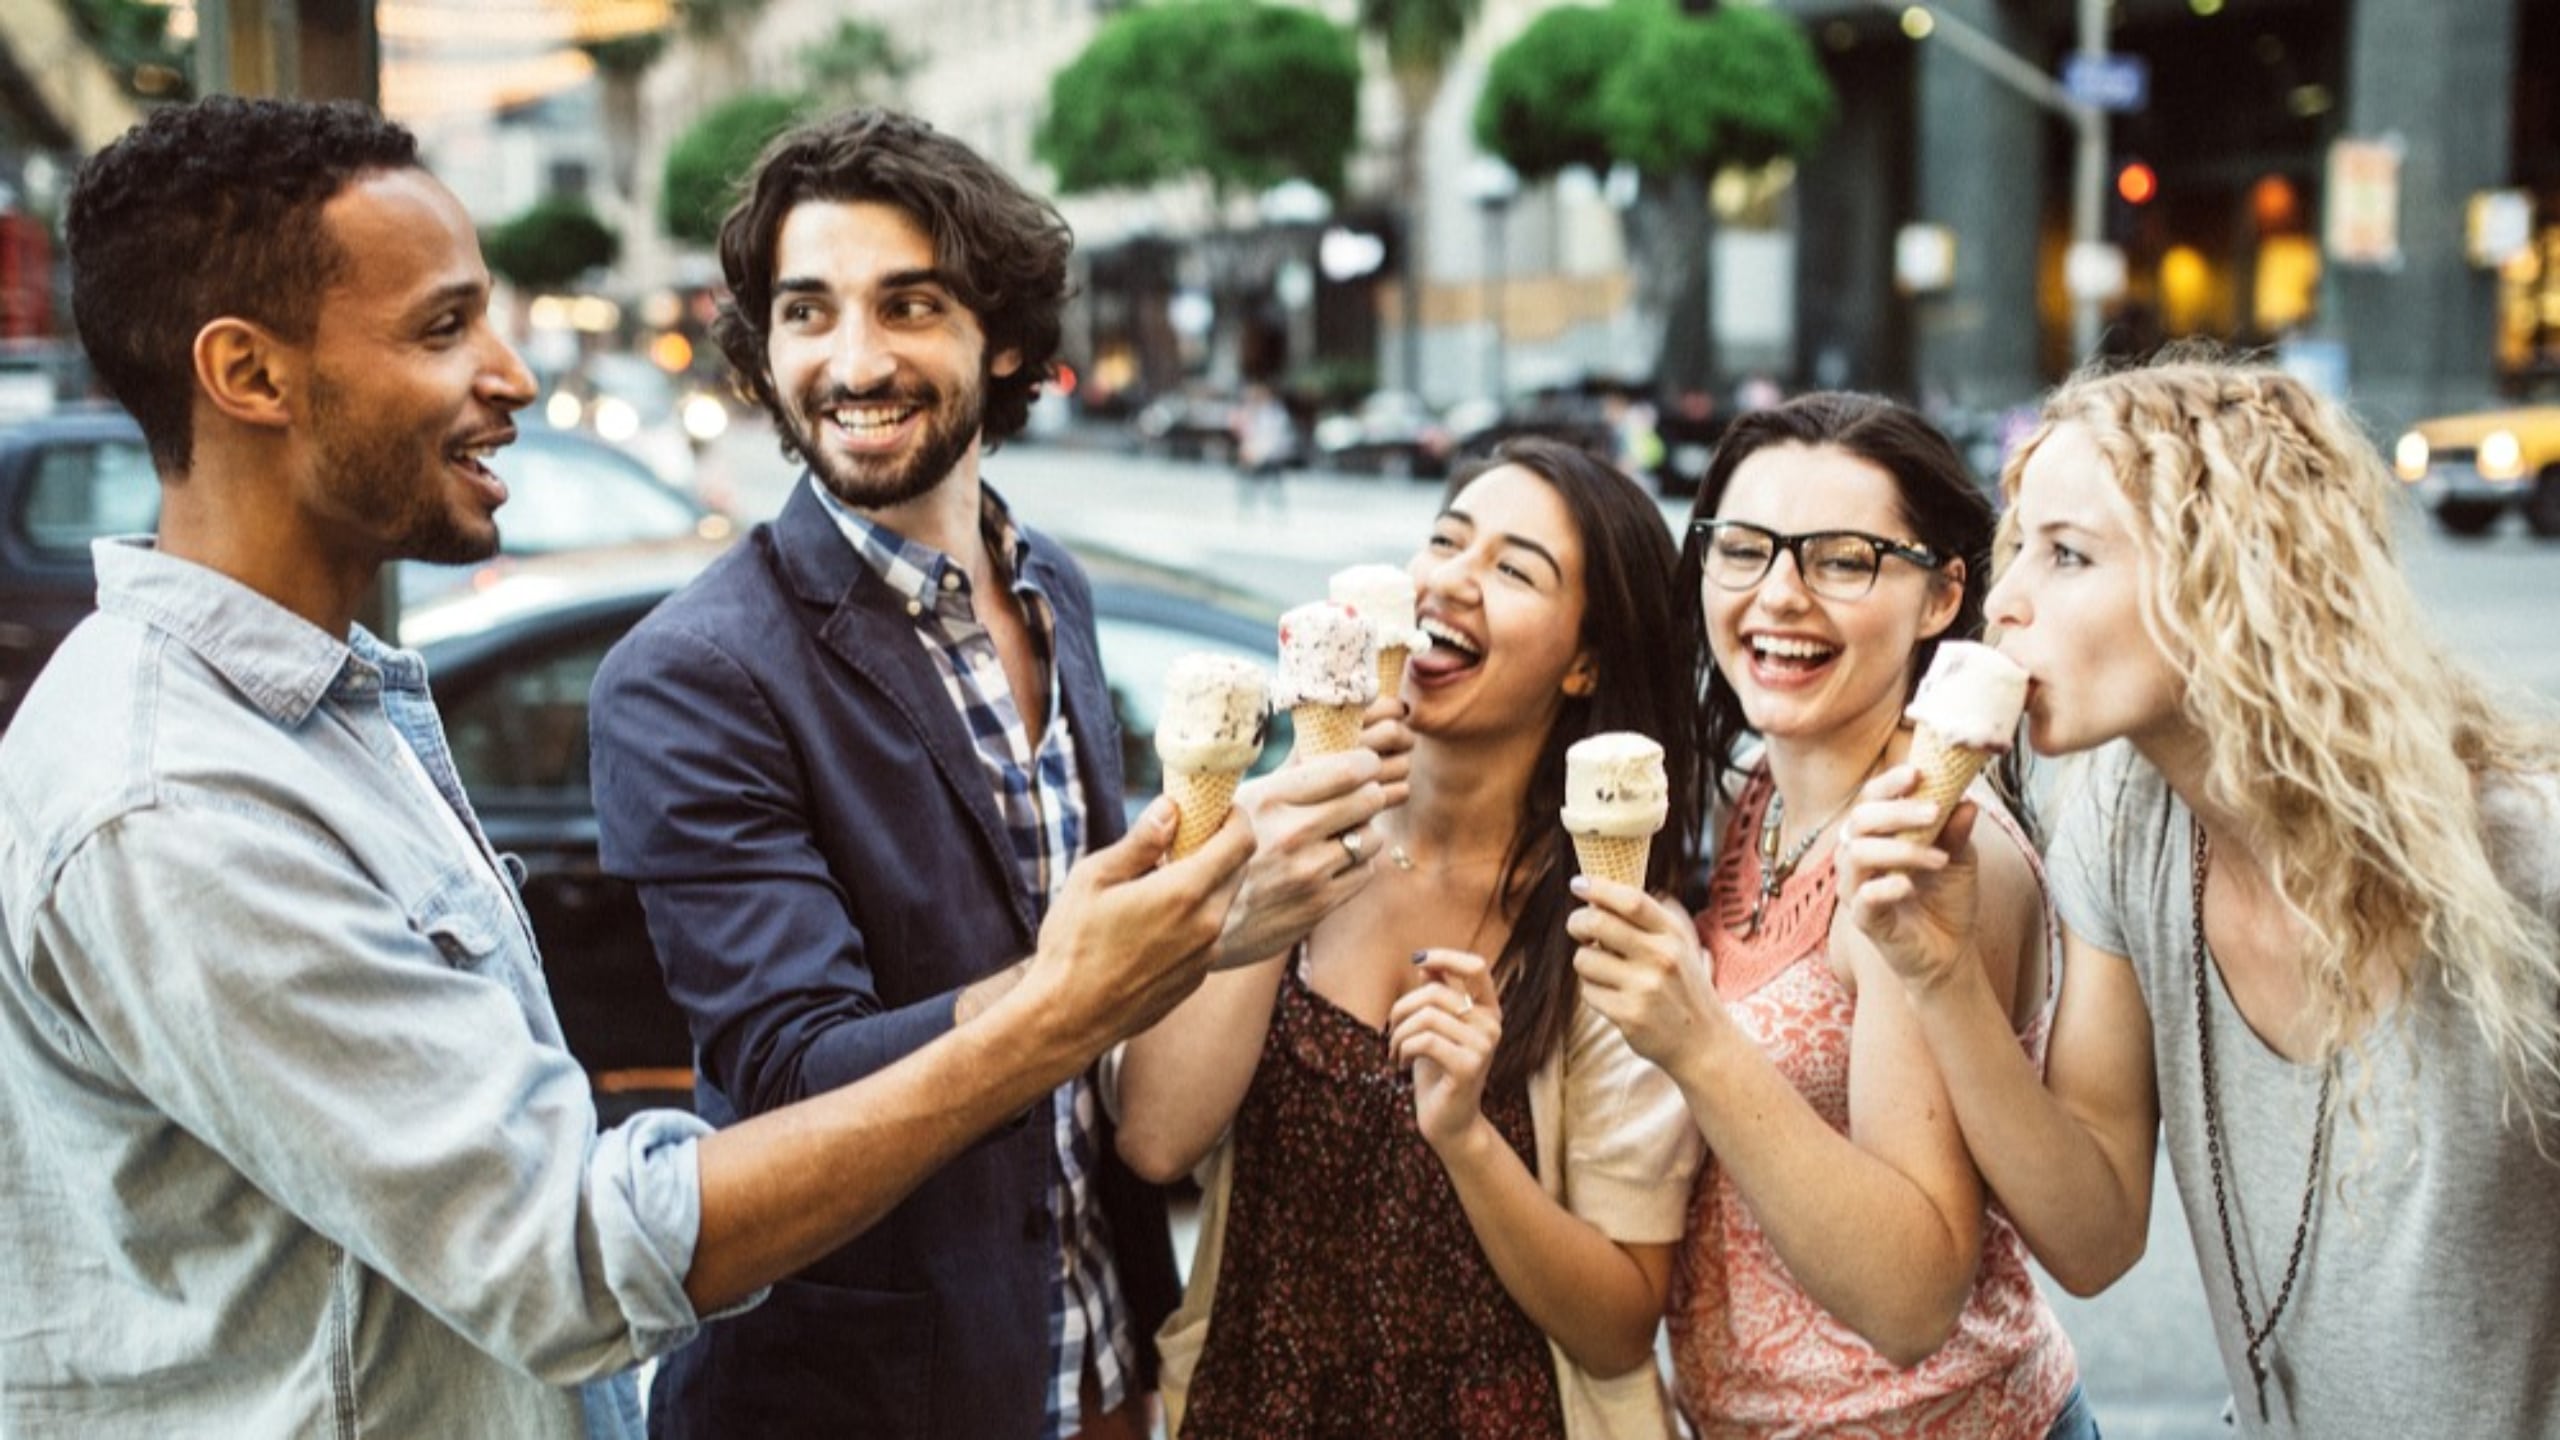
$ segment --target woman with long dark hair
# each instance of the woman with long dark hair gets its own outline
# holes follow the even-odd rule
[[[1839,912],[1831,855],[1839,820],[1868,777],[1899,762],[1912,742],[1903,711],[1940,642],[1979,634],[1993,519],[1987,500],[1948,441],[1911,410],[1873,397],[1821,392],[1742,417],[1723,440],[1698,495],[1679,579],[1706,631],[1698,717],[1719,829],[1706,906],[1696,918],[1623,885],[1577,880],[1591,905],[1572,918],[1585,996],[1676,1082],[1713,1157],[1697,1182],[1669,1318],[1680,1409],[1701,1436],[2041,1437],[2091,1434],[2070,1346],[2027,1272],[2025,1248],[1982,1186],[1898,979]],[[1988,783],[1977,782],[1981,967],[2004,1020],[2003,1041],[2039,1065],[2050,1020],[2050,912],[2030,838]]]
[[[1576,448],[1526,439],[1459,475],[1411,568],[1432,647],[1409,665],[1410,801],[1378,818],[1371,846],[1346,845],[1346,864],[1376,866],[1376,878],[1284,958],[1220,975],[1126,1051],[1118,1071],[1121,1153],[1141,1174],[1168,1181],[1207,1161],[1203,1235],[1185,1305],[1165,1329],[1165,1394],[1178,1437],[1392,1435],[1403,1440],[1667,1436],[1670,1427],[1652,1351],[1698,1142],[1669,1083],[1581,1001],[1567,934],[1573,856],[1559,821],[1567,747],[1601,730],[1639,731],[1662,743],[1676,800],[1648,884],[1669,889],[1692,848],[1695,760],[1685,658],[1663,654],[1690,634],[1673,579],[1678,556],[1658,511],[1634,484]]]

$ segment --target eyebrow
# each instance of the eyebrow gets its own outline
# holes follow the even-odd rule
[[[929,285],[951,293],[952,287],[946,275],[936,267],[915,267],[887,273],[878,278],[876,288],[883,290],[895,290]],[[829,294],[833,288],[829,283],[815,276],[797,275],[777,277],[772,289],[777,296],[788,294]]]
[[[412,308],[413,319],[424,319],[438,314],[456,304],[469,304],[481,302],[489,293],[487,282],[478,280],[459,279],[446,282],[434,288]]]
[[[1563,575],[1561,563],[1550,549],[1541,543],[1513,533],[1504,532],[1499,537],[1505,545],[1527,550],[1545,560],[1560,581]],[[1450,507],[1441,511],[1441,518],[1457,520],[1473,529],[1477,524],[1473,517],[1460,509]]]

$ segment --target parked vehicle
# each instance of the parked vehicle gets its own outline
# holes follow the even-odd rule
[[[1368,395],[1354,411],[1325,417],[1315,428],[1316,447],[1326,466],[1338,470],[1420,478],[1436,478],[1446,475],[1455,440],[1441,416],[1415,393],[1386,389]]]
[[[690,1105],[691,1045],[681,1016],[666,996],[633,887],[601,872],[588,774],[588,698],[596,670],[613,643],[722,548],[706,543],[527,560],[487,587],[449,597],[412,615],[409,636],[426,657],[457,768],[494,845],[525,863],[524,893],[569,1047],[589,1071],[607,1122],[644,1105]],[[1143,807],[1162,785],[1152,743],[1160,678],[1175,655],[1193,649],[1221,650],[1268,665],[1275,647],[1276,608],[1185,576],[1099,554],[1087,554],[1101,652],[1119,724],[1130,814]],[[1276,765],[1288,749],[1287,718],[1277,717],[1261,770]]]
[[[2544,405],[2421,420],[2400,436],[2394,448],[2394,468],[2449,533],[2466,537],[2484,534],[2509,510],[2521,510],[2534,535],[2560,540],[2560,406]]]
[[[1157,397],[1140,409],[1132,424],[1142,452],[1179,460],[1224,464],[1232,461],[1235,445],[1235,398],[1202,389],[1186,389]]]
[[[158,523],[160,487],[137,424],[118,408],[92,406],[61,410],[0,429],[0,728],[4,728],[28,685],[70,629],[94,607],[95,581],[90,545],[98,537],[154,531]],[[480,565],[459,567],[404,563],[394,573],[404,609],[448,591],[488,583],[522,556],[601,546],[726,537],[735,528],[730,520],[661,485],[644,466],[612,447],[575,433],[547,431],[536,425],[490,461],[512,491],[501,516],[502,554]]]

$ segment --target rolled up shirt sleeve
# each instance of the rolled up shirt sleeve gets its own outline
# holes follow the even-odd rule
[[[34,918],[36,983],[79,1019],[61,1032],[103,1088],[129,1090],[235,1169],[277,1205],[378,1273],[487,1353],[555,1385],[583,1383],[674,1348],[701,1323],[683,1291],[700,1224],[695,1144],[708,1127],[687,1114],[652,1112],[598,1136],[586,1075],[560,1044],[528,941],[495,880],[460,867],[438,895],[469,923],[425,924],[323,835],[252,805],[140,809],[99,828],[64,863],[45,912]]]

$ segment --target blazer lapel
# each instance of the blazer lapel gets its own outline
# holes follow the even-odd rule
[[[1076,744],[1079,776],[1086,797],[1088,850],[1115,842],[1127,828],[1118,718],[1095,641],[1094,620],[1088,608],[1069,611],[1070,596],[1087,592],[1085,586],[1070,587],[1061,573],[1061,553],[1045,533],[1030,532],[1030,570],[1058,610],[1056,647],[1063,707]]]
[[[798,599],[826,614],[816,633],[822,644],[878,691],[924,746],[944,786],[973,820],[982,859],[994,867],[1026,942],[1036,930],[1013,856],[1013,848],[965,722],[952,703],[942,677],[917,636],[904,604],[861,558],[805,483],[795,486],[773,528],[779,568]]]

